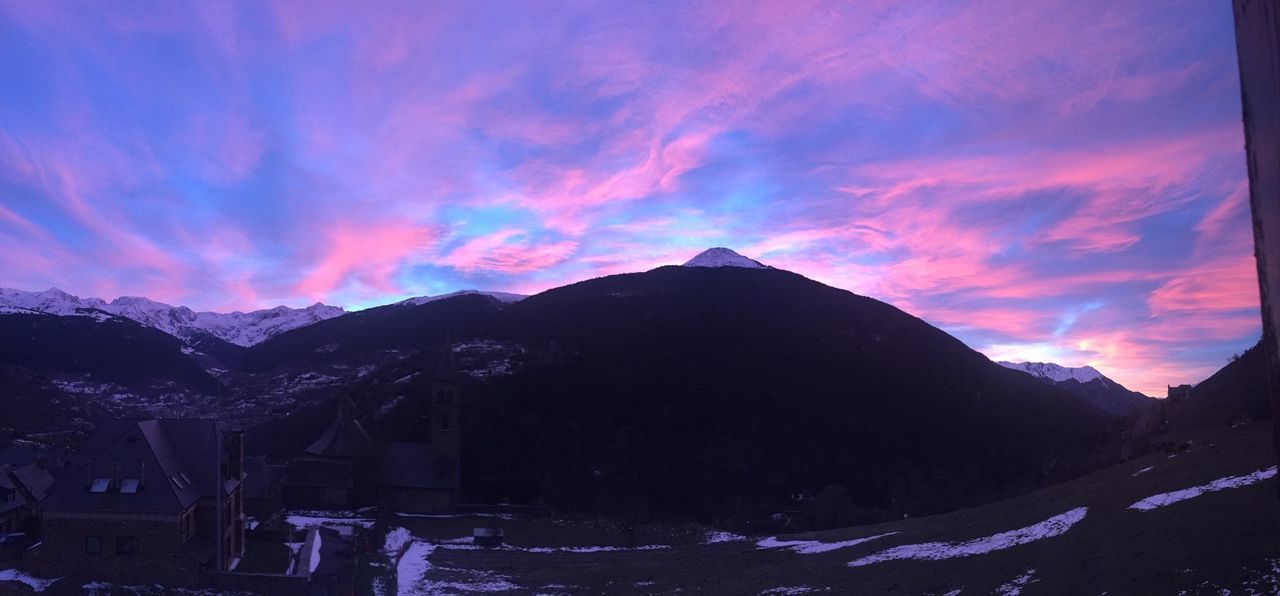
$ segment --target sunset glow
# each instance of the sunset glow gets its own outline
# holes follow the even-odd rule
[[[468,288],[531,293],[583,279],[683,262],[708,246],[727,246],[753,259],[890,303],[944,329],[992,358],[1090,365],[1135,390],[1163,396],[1165,384],[1197,383],[1258,340],[1260,329],[1231,7],[1227,2],[943,2],[613,3],[425,2],[378,4],[291,2],[101,3],[89,11],[80,3],[0,0],[0,287],[40,290],[53,286],[83,296],[139,295],[199,309],[238,310],[322,302],[354,309]]]

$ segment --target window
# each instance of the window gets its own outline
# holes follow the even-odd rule
[[[454,393],[450,390],[442,390],[437,393],[437,404],[450,405],[454,403]]]
[[[102,544],[101,537],[97,536],[86,536],[85,541],[85,553],[89,555],[99,555],[102,551]]]
[[[120,555],[133,555],[136,551],[136,545],[134,537],[130,536],[116,536],[115,554]]]
[[[95,493],[105,493],[110,485],[110,478],[94,478],[91,483],[90,488],[90,492]]]
[[[137,492],[140,485],[141,480],[137,478],[127,478],[122,480],[120,488],[120,493],[132,494]]]

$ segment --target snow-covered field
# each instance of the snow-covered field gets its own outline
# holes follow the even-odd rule
[[[1011,548],[1044,539],[1062,535],[1087,516],[1088,507],[1079,507],[1038,523],[1025,527],[963,542],[933,542],[898,546],[848,562],[849,567],[858,567],[886,561],[903,559],[934,560],[973,556]]]
[[[1131,505],[1129,509],[1148,511],[1197,497],[1209,493],[1247,486],[1274,477],[1277,471],[1277,467],[1273,466],[1266,469],[1256,471],[1250,474],[1220,478],[1207,484],[1147,497]]]
[[[785,548],[800,554],[815,554],[828,552],[857,545],[898,533],[897,531],[867,537],[827,543],[811,540],[801,541],[797,540],[789,541],[779,541],[774,536],[757,541],[757,548]]]

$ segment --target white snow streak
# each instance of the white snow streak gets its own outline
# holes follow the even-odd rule
[[[414,541],[396,566],[398,596],[412,596],[422,594],[427,594],[426,575],[430,567],[428,558],[435,549],[435,545],[424,542]]]
[[[1040,581],[1033,579],[1036,571],[1036,568],[1029,568],[1023,574],[1004,584],[997,588],[996,593],[1002,596],[1019,596],[1023,588],[1029,584]]]
[[[706,536],[705,543],[710,544],[743,541],[748,540],[745,536],[723,531],[711,531]]]
[[[318,529],[314,534],[314,540],[312,545],[310,563],[309,568],[309,572],[314,574],[320,562],[321,556],[321,534]]]
[[[1200,496],[1204,494],[1234,488],[1250,485],[1275,476],[1277,469],[1276,465],[1264,470],[1259,470],[1247,475],[1226,477],[1215,480],[1207,484],[1151,496],[1134,503],[1128,508],[1143,511],[1147,511]]]
[[[5,570],[0,570],[0,582],[15,582],[22,583],[26,585],[36,592],[42,592],[53,584],[61,580],[63,578],[49,579],[45,579],[36,577],[15,569],[7,569]]]
[[[778,548],[787,548],[797,553],[804,554],[814,554],[823,553],[852,546],[895,534],[899,532],[890,532],[883,534],[837,542],[825,543],[813,540],[778,541],[774,536],[757,541],[757,549]]]
[[[903,559],[936,560],[972,556],[1006,549],[1063,534],[1074,525],[1085,518],[1088,507],[1079,507],[1030,526],[964,542],[939,542],[904,545],[888,549],[850,562],[847,566],[858,567],[880,562]]]

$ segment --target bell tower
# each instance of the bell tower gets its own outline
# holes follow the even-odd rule
[[[442,463],[446,460],[456,466],[461,463],[461,429],[459,412],[460,380],[450,343],[446,343],[442,348],[436,372],[430,384],[430,420],[432,453]]]

